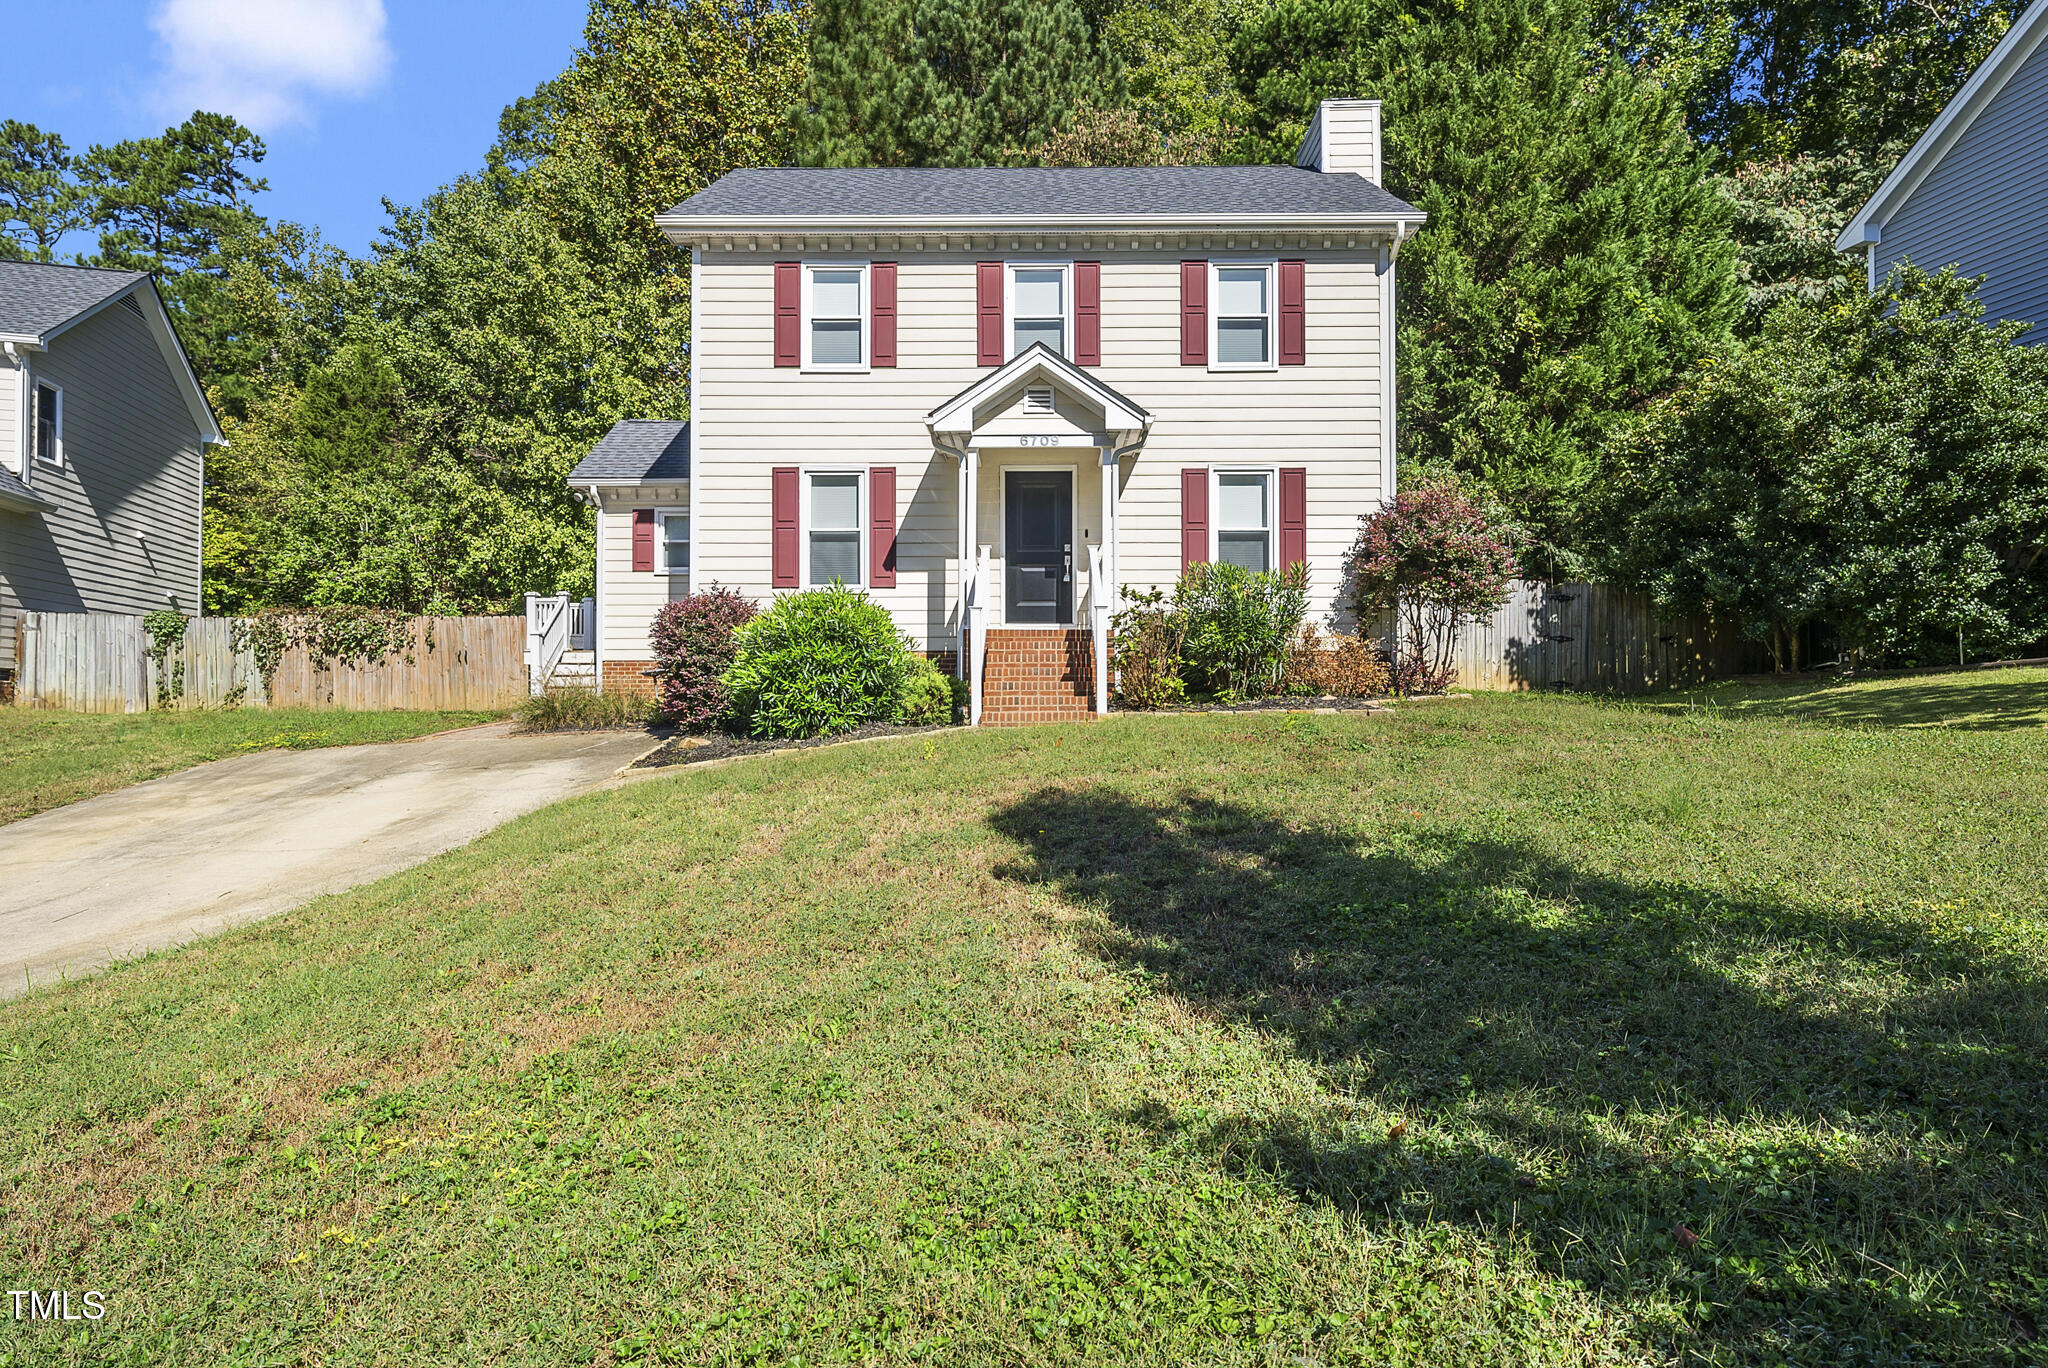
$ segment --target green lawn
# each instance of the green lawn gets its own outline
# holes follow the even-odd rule
[[[956,1364],[2043,1363],[2048,1278],[2048,727],[1888,729],[1739,709],[1726,691],[1689,708],[1527,695],[1408,706],[1389,716],[1195,716],[891,741],[684,772],[545,809],[413,871],[255,927],[0,1006],[0,1264],[12,1286],[106,1290],[109,1318],[56,1331],[0,1324],[0,1362],[637,1365],[874,1362]],[[2048,675],[1973,681],[2011,707],[2048,705]],[[1886,684],[1892,708],[1947,680]]]
[[[151,712],[129,715],[82,713],[0,706],[0,824],[211,760],[258,749],[305,748],[398,740],[491,720],[501,714],[372,712],[303,709]]]

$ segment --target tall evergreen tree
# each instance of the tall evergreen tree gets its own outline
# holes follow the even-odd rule
[[[1524,524],[1528,568],[1541,574],[1575,572],[1580,495],[1597,473],[1602,438],[1613,419],[1663,390],[1727,332],[1740,303],[1727,201],[1707,180],[1672,95],[1598,55],[1590,12],[1569,0],[1283,0],[1239,37],[1234,58],[1255,112],[1254,151],[1272,159],[1289,155],[1320,98],[1364,95],[1384,101],[1386,186],[1430,215],[1400,256],[1399,447],[1404,464],[1451,466],[1482,479]]]
[[[1037,148],[1065,127],[1077,110],[1113,99],[1114,66],[1095,40],[1077,0],[814,0],[809,17],[809,80],[797,119],[799,160],[814,166],[962,166],[1030,163]]]
[[[73,160],[63,138],[21,121],[0,120],[0,257],[15,256],[46,262],[54,261],[57,245],[66,233],[89,222],[87,204],[73,177]]]

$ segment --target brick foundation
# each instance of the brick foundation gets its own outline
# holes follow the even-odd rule
[[[618,661],[607,659],[602,664],[601,691],[608,694],[634,695],[651,700],[656,696],[656,681],[649,673],[656,667],[653,660],[634,660]]]

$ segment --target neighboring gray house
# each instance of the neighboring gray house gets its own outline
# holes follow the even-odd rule
[[[16,665],[20,611],[144,613],[167,607],[199,612],[203,449],[223,438],[148,274],[19,261],[0,261],[0,682],[10,682]]]
[[[1870,288],[1875,290],[1895,264],[1906,261],[1931,272],[1954,263],[1965,274],[1987,276],[1980,293],[1989,320],[2023,320],[2038,327],[2030,341],[2048,341],[2048,244],[2041,231],[2048,222],[2048,41],[2048,0],[2038,0],[2020,18],[1838,237],[1838,250],[1868,253]]]

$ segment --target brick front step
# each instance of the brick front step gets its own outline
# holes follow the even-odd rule
[[[1093,648],[1091,635],[1084,630],[990,630],[985,653],[981,723],[985,726],[1004,726],[1093,720]]]

